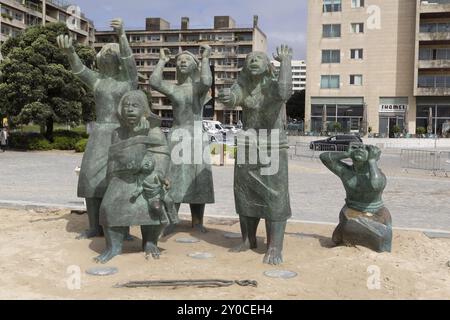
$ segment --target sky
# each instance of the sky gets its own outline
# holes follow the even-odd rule
[[[251,27],[253,23],[253,15],[259,15],[259,27],[266,35],[268,39],[268,52],[270,56],[280,44],[286,44],[294,49],[294,59],[305,60],[306,54],[307,0],[125,0],[72,0],[71,2],[79,6],[86,16],[93,21],[97,30],[109,30],[109,20],[120,17],[124,20],[126,29],[145,29],[145,17],[160,17],[170,22],[172,28],[180,28],[181,17],[190,17],[190,28],[212,28],[214,15],[229,15],[235,20],[238,27]]]

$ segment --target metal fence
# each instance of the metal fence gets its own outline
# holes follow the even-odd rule
[[[440,172],[442,172],[447,176],[449,176],[450,172],[450,151],[442,151],[441,153],[440,151],[439,162],[439,168]]]
[[[444,173],[447,177],[450,172],[450,151],[441,151],[409,149],[401,149],[401,159],[402,169],[408,170],[409,169],[422,170],[426,170],[432,172],[433,174]]]

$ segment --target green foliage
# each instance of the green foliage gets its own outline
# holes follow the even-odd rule
[[[83,152],[85,151],[88,140],[89,139],[83,139],[79,141],[78,141],[75,146],[75,151],[78,152]]]
[[[396,125],[392,128],[392,131],[394,134],[401,133],[402,130],[400,126]]]
[[[52,145],[46,140],[44,136],[38,133],[34,133],[24,132],[26,133],[18,132],[12,132],[10,135],[9,143],[10,148],[20,150],[27,150],[31,151],[44,150],[52,150]]]
[[[427,132],[426,128],[422,127],[417,127],[416,130],[416,134],[420,134],[418,135],[425,134]]]
[[[0,65],[0,71],[2,75],[2,82],[0,86],[0,113],[9,115],[15,124],[27,124],[31,122],[41,125],[48,125],[46,130],[50,132],[54,129],[49,127],[55,122],[65,123],[70,122],[78,123],[82,120],[87,121],[93,120],[94,101],[93,97],[79,80],[70,71],[68,59],[57,46],[56,37],[61,34],[68,34],[68,29],[64,23],[49,23],[44,26],[40,25],[30,27],[16,37],[9,38],[2,46],[2,54],[5,59]],[[76,51],[87,66],[91,66],[95,58],[95,51],[90,48],[76,45]]]
[[[296,91],[286,103],[286,112],[288,117],[297,119],[302,120],[305,118],[305,90],[300,90],[302,91]]]
[[[329,123],[328,126],[328,131],[338,132],[342,132],[343,128],[341,124],[342,123],[336,122],[332,123]]]
[[[56,130],[54,133],[54,140],[51,144],[42,134],[35,132],[13,132],[10,136],[10,147],[13,149],[35,151],[39,150],[42,151],[54,149],[61,150],[81,150],[84,143],[84,148],[87,142],[86,134],[74,131],[64,130]],[[84,149],[81,151],[76,152],[84,152]]]
[[[79,140],[78,138],[73,138],[61,136],[57,136],[59,137],[54,137],[54,141],[52,144],[53,148],[59,150],[74,150],[75,148],[75,146]]]
[[[32,140],[30,141],[28,146],[28,150],[35,151],[45,151],[53,149],[53,147],[51,143],[44,137],[43,138],[36,140]]]

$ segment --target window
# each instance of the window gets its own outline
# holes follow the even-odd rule
[[[433,48],[420,48],[419,53],[419,60],[450,60],[450,48],[437,48],[439,49]]]
[[[351,59],[358,60],[362,60],[363,58],[363,49],[351,49]]]
[[[177,35],[166,35],[165,37],[165,41],[168,42],[179,42],[179,35],[175,34]]]
[[[323,3],[323,12],[340,12],[341,10],[341,0],[324,0]]]
[[[363,76],[361,75],[350,75],[350,85],[361,86],[362,86]]]
[[[418,80],[418,87],[421,88],[450,88],[450,76],[442,75],[419,75]]]
[[[339,89],[340,85],[340,76],[338,75],[325,75],[321,76],[321,88],[324,89]]]
[[[340,37],[341,35],[341,25],[339,24],[327,24],[323,25],[323,37],[326,38]]]
[[[362,23],[351,23],[351,32],[354,33],[364,33],[364,24]]]
[[[157,42],[161,41],[161,36],[159,35],[149,35],[147,38],[148,41],[151,42]]]
[[[322,63],[340,63],[340,50],[322,50]]]
[[[364,0],[352,0],[351,7],[353,8],[357,8],[364,7]]]

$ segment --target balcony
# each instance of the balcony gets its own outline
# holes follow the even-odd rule
[[[450,14],[450,3],[449,1],[441,0],[429,0],[427,1],[422,1],[420,7],[420,13],[423,14],[427,15],[434,14],[441,14],[445,13]]]
[[[419,60],[419,66],[418,64],[419,69],[449,69],[450,71],[450,60]]]
[[[420,32],[418,36],[418,40],[421,42],[431,42],[435,43],[444,42],[449,42],[450,40],[450,32]]]
[[[6,24],[22,30],[23,29],[25,29],[27,27],[24,22],[20,21],[20,20],[5,18],[2,17],[2,23]]]
[[[449,96],[450,94],[450,88],[416,88],[415,91],[415,95],[418,96]]]

